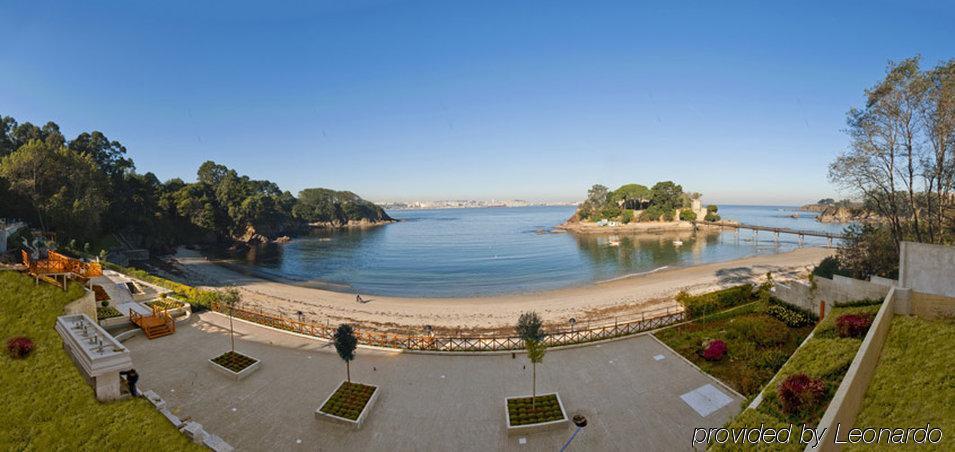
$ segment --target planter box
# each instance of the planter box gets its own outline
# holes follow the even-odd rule
[[[261,361],[253,357],[236,352],[238,354],[251,359],[255,362],[244,368],[240,372],[236,372],[213,361],[218,357],[209,359],[208,361],[213,369],[238,381],[243,379],[257,370],[261,365]]]
[[[111,328],[124,325],[131,324],[130,320],[128,316],[120,316],[118,317],[113,317],[101,320],[98,321],[98,324],[105,329]]]
[[[509,402],[514,400],[525,399],[530,399],[532,396],[518,396],[506,398],[504,408],[505,412],[506,426],[508,434],[521,434],[556,429],[566,428],[569,423],[566,410],[563,405],[558,393],[548,393],[546,394],[541,394],[537,396],[538,400],[545,397],[552,396],[556,398],[560,411],[561,418],[554,420],[529,424],[513,425],[509,409]]]
[[[341,385],[326,398],[315,412],[315,418],[321,419],[352,426],[355,429],[360,429],[367,418],[381,391],[379,387],[375,385],[365,385],[373,388],[372,394],[360,412],[358,418],[354,420],[332,414],[322,411],[322,409],[332,398],[347,382],[343,381]]]

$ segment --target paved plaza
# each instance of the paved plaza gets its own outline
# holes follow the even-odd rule
[[[362,430],[315,419],[314,411],[345,377],[345,366],[329,343],[236,321],[236,350],[262,360],[262,368],[238,383],[214,371],[206,360],[229,350],[228,317],[206,311],[177,326],[176,334],[150,341],[140,335],[127,341],[142,387],[157,392],[179,417],[190,417],[240,450],[314,450],[465,451],[512,450],[517,451],[558,450],[574,431],[572,427],[526,435],[508,435],[505,428],[504,397],[531,393],[531,367],[522,354],[443,355],[360,349],[351,367],[353,381],[380,385],[381,395]],[[538,393],[558,391],[569,414],[584,414],[590,422],[567,450],[690,450],[693,428],[721,426],[740,410],[741,398],[647,335],[594,345],[549,351],[538,369]],[[716,389],[716,399],[729,398],[729,403],[703,417],[687,403]]]

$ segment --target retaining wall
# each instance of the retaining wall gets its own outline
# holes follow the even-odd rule
[[[835,275],[832,280],[815,276],[816,288],[815,294],[812,294],[809,281],[793,281],[775,284],[774,291],[775,297],[792,306],[818,314],[820,302],[825,303],[827,313],[837,304],[865,299],[884,299],[895,281],[884,278],[879,278],[874,281],[866,281]]]
[[[842,446],[835,443],[837,429],[841,434],[839,441],[845,441],[849,429],[853,427],[855,419],[860,410],[866,391],[878,365],[881,351],[888,334],[895,311],[896,294],[898,290],[902,296],[905,289],[891,288],[887,295],[847,372],[816,429],[817,437],[822,437],[818,447],[807,446],[804,451],[838,451]]]

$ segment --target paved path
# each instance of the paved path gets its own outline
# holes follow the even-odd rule
[[[178,326],[176,334],[150,341],[139,335],[126,342],[141,378],[141,387],[159,392],[178,416],[189,416],[240,450],[378,450],[401,451],[448,450],[460,451],[515,450],[556,450],[571,436],[572,428],[521,436],[508,436],[505,429],[503,398],[530,393],[530,367],[523,355],[431,355],[359,349],[352,367],[352,380],[380,385],[382,394],[363,429],[356,431],[314,418],[314,411],[345,377],[345,367],[330,344],[236,321],[237,349],[262,360],[263,367],[243,381],[235,382],[210,369],[206,360],[229,349],[228,318],[207,311]],[[719,427],[739,411],[741,399],[646,335],[587,347],[549,351],[538,369],[539,392],[559,391],[568,412],[585,414],[590,422],[568,450],[690,450],[693,427]],[[733,399],[730,404],[702,418],[679,396],[709,383]],[[661,353],[666,358],[657,362],[653,357]]]

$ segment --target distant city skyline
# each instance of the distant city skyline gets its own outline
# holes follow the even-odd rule
[[[863,103],[863,91],[881,78],[887,62],[921,54],[925,67],[953,57],[955,6],[941,3],[876,2],[878,6],[821,2],[780,4],[771,9],[758,2],[671,4],[548,2],[403,2],[370,0],[354,2],[318,2],[266,9],[260,2],[214,3],[174,2],[159,7],[116,2],[77,4],[70,2],[13,3],[3,6],[0,25],[7,33],[5,50],[0,57],[0,114],[39,124],[54,120],[70,138],[81,131],[98,130],[126,145],[140,172],[192,181],[201,162],[211,159],[257,179],[267,179],[294,193],[312,186],[348,190],[372,200],[512,199],[549,202],[582,200],[591,184],[617,185],[672,180],[703,195],[708,203],[795,205],[845,196],[827,182],[827,165],[846,147],[845,112]]]

